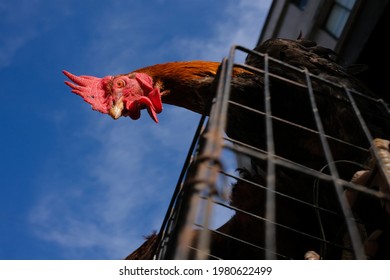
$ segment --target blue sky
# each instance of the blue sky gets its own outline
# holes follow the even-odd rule
[[[65,69],[75,74],[103,76],[129,72],[141,67],[169,61],[204,60],[220,61],[227,54],[232,43],[254,48],[271,0],[230,0],[226,1],[194,0],[148,0],[109,1],[77,0],[58,1],[40,0],[0,0],[0,91],[2,102],[1,119],[1,132],[0,259],[121,259],[143,242],[143,236],[159,229],[181,169],[199,119],[199,115],[173,106],[165,105],[156,125],[144,112],[138,122],[124,117],[116,121],[91,109],[63,83],[66,77],[60,72]]]

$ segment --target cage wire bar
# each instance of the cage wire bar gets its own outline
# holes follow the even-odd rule
[[[375,142],[372,132],[380,128],[386,132],[381,137],[390,137],[390,113],[388,105],[382,99],[376,99],[313,74],[306,69],[301,69],[241,46],[233,46],[228,57],[223,59],[215,82],[216,91],[209,117],[203,116],[196,133],[166,215],[158,235],[156,259],[222,259],[226,258],[293,259],[304,258],[305,252],[316,252],[321,259],[366,259],[365,244],[378,229],[388,233],[389,219],[386,206],[390,201],[390,158],[384,158]],[[232,97],[233,70],[236,66],[257,73],[263,77],[263,91],[256,94],[263,99],[263,109],[255,108]],[[342,139],[329,130],[325,112],[328,108],[321,103],[329,98],[331,104],[340,104],[350,110],[365,138],[363,142]],[[264,123],[257,132],[255,126],[252,131],[260,138],[265,136],[264,145],[256,146],[225,134],[231,121],[230,115],[234,110],[255,116]],[[276,83],[284,84],[305,93],[301,110],[305,104],[311,113],[312,121],[302,124],[293,117],[283,115],[284,107],[271,85]],[[293,156],[286,156],[294,153],[295,143],[292,136],[281,133],[280,128],[292,132],[297,131],[321,146],[323,165],[319,166],[306,160],[301,162]],[[258,56],[264,63],[262,68],[235,62],[237,52]],[[353,173],[367,169],[371,174],[366,185],[351,181]],[[325,93],[316,91],[313,86],[318,84],[343,92],[342,96],[329,96]],[[279,73],[272,72],[271,64],[301,76],[302,80],[294,80]],[[284,154],[279,151],[282,137],[291,137],[291,153]],[[237,167],[241,168],[240,161],[243,166],[250,166],[244,176],[234,174]],[[226,198],[224,191],[229,180],[235,182],[230,188],[230,198]],[[379,173],[381,177],[381,187],[370,185]],[[366,106],[374,108],[379,116],[365,113]],[[349,158],[337,158],[339,151],[354,155]],[[308,159],[315,148],[306,144]],[[233,163],[224,154],[231,154],[238,160]],[[231,214],[218,217],[222,208]],[[258,203],[250,207],[252,199]],[[305,219],[312,222],[303,225]],[[369,159],[374,165],[367,165]],[[237,201],[242,196],[245,201]]]
[[[333,159],[329,145],[325,136],[325,131],[322,123],[321,118],[318,112],[318,108],[316,103],[310,78],[307,69],[304,69],[305,74],[308,87],[308,91],[311,105],[313,112],[316,124],[320,137],[321,142],[324,149],[324,152],[332,177],[337,196],[340,202],[344,216],[345,216],[348,230],[351,237],[352,246],[355,253],[356,259],[365,259],[364,255],[362,243],[360,239],[359,233],[356,225],[353,220],[353,216],[347,202],[344,200],[343,193],[342,185],[339,180],[338,172]]]

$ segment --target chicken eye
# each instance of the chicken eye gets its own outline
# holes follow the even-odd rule
[[[118,88],[121,88],[125,86],[126,84],[124,80],[119,79],[119,80],[116,81],[115,84]]]

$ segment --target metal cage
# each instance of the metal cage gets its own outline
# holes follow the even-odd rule
[[[202,117],[170,205],[158,236],[157,259],[302,259],[307,258],[330,259],[348,259],[389,258],[378,253],[377,247],[386,247],[389,234],[389,200],[390,172],[388,153],[390,135],[390,109],[383,100],[371,97],[287,64],[260,53],[235,45],[227,58],[222,61],[216,81],[216,93],[209,117]],[[261,108],[242,103],[230,92],[234,67],[240,67],[257,73],[263,77],[264,83],[263,90],[257,94]],[[251,122],[249,134],[262,139],[259,145],[245,141],[245,137],[231,137],[226,134],[231,121],[246,115]],[[250,54],[262,60],[264,67],[259,68],[235,62],[237,54]],[[282,74],[293,72],[301,78],[296,81]],[[275,83],[291,89],[287,92],[275,89]],[[337,132],[354,133],[352,137],[340,137]],[[275,64],[283,71],[272,72]],[[316,90],[317,85],[322,85],[325,91]]]

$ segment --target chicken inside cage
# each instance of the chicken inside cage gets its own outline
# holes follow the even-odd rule
[[[389,227],[389,141],[390,123],[388,107],[383,101],[344,85],[326,79],[271,58],[259,55],[263,60],[261,68],[256,69],[262,78],[262,91],[245,99],[229,78],[229,62],[223,65],[220,75],[216,100],[205,130],[199,134],[193,162],[187,166],[187,177],[183,179],[175,210],[162,234],[158,249],[158,258],[197,259],[389,259]],[[226,196],[226,187],[231,181],[230,195]],[[221,208],[227,209],[224,216],[220,215]],[[248,67],[233,63],[230,67]]]
[[[139,69],[126,74],[101,78],[74,75],[66,71],[63,72],[72,82],[65,83],[95,109],[116,119],[122,116],[138,119],[145,108],[156,123],[165,103],[183,107],[203,115],[166,216],[158,233],[151,235],[139,249],[129,255],[127,259],[365,259],[389,259],[389,187],[390,183],[389,166],[390,113],[387,103],[378,98],[334,60],[334,52],[307,40],[270,39],[252,50],[237,46],[233,47],[229,56],[220,63],[201,61],[164,63]],[[244,52],[247,56],[245,63],[236,63],[235,58],[237,52]]]

